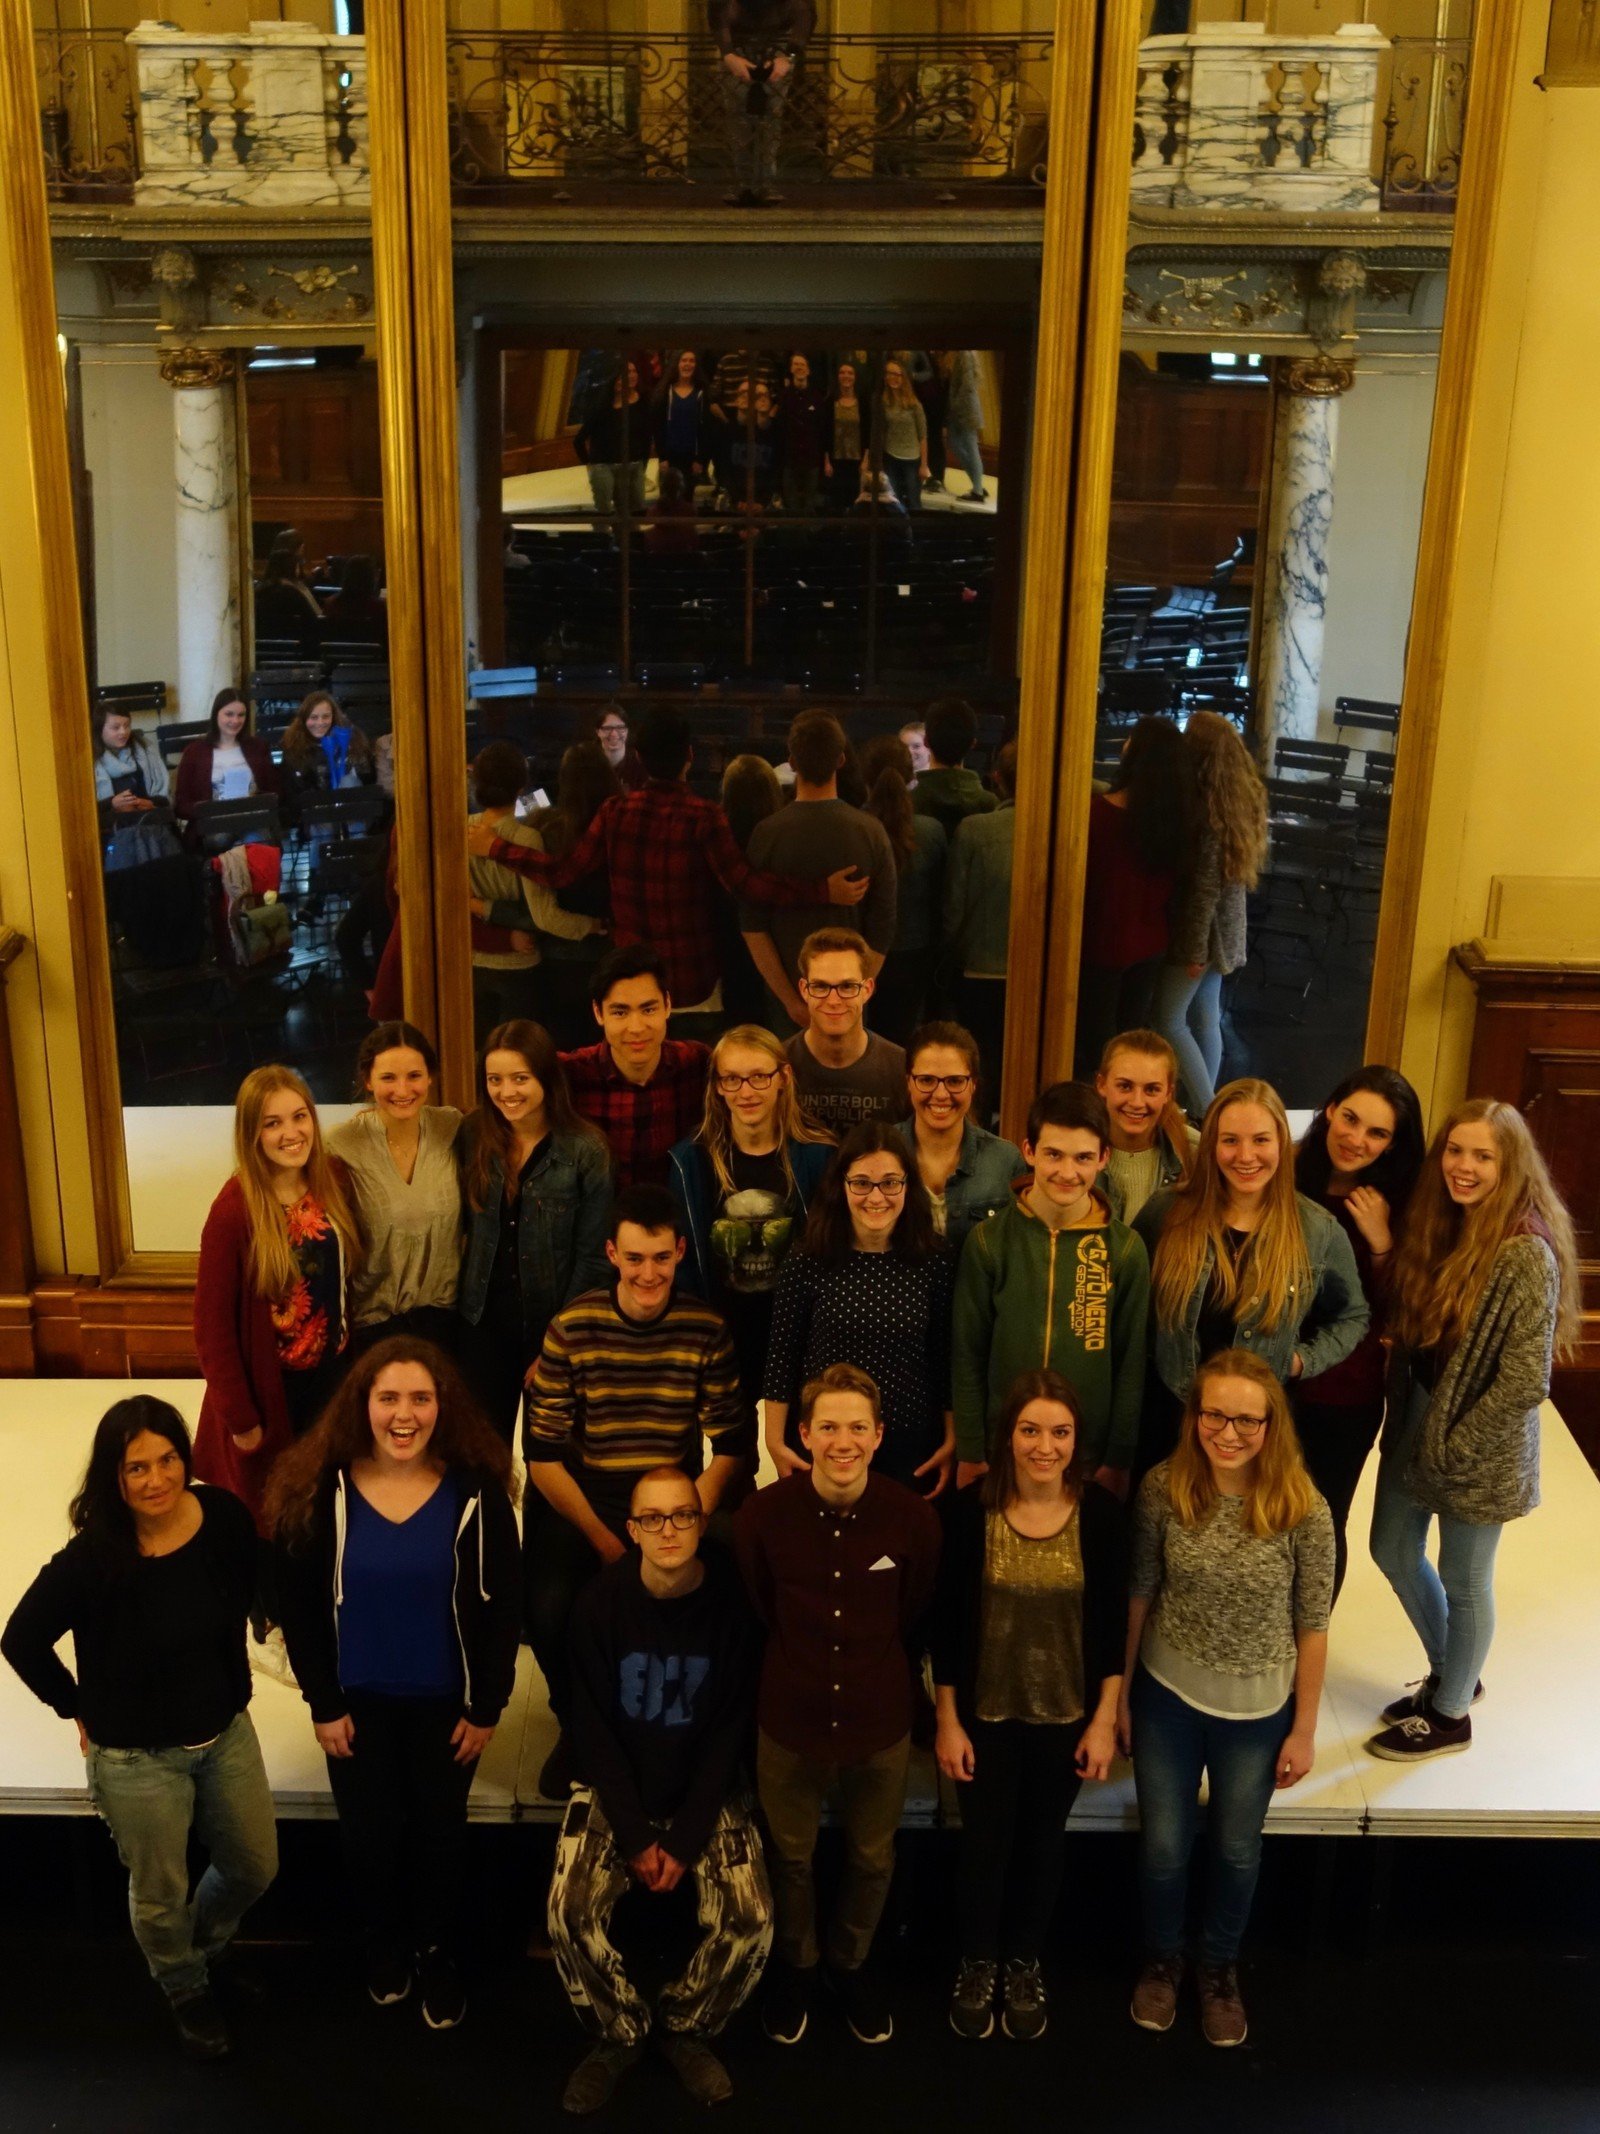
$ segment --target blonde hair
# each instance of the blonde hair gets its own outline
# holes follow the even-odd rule
[[[735,1190],[732,1172],[733,1138],[728,1104],[715,1084],[721,1058],[726,1048],[740,1046],[766,1054],[780,1076],[774,1122],[779,1137],[777,1153],[789,1192],[795,1185],[789,1153],[790,1142],[834,1145],[835,1137],[812,1120],[801,1107],[790,1064],[781,1041],[762,1026],[742,1024],[725,1031],[712,1049],[707,1077],[702,1124],[695,1138],[705,1150],[721,1193],[727,1195]]]
[[[1190,714],[1184,735],[1194,754],[1205,825],[1219,842],[1223,882],[1255,889],[1268,851],[1268,825],[1266,791],[1260,774],[1234,727],[1217,713],[1200,711]]]
[[[1560,1276],[1555,1336],[1557,1353],[1569,1354],[1576,1345],[1580,1325],[1581,1283],[1571,1218],[1552,1181],[1544,1159],[1520,1111],[1503,1101],[1481,1097],[1456,1106],[1435,1134],[1407,1209],[1396,1258],[1390,1331],[1409,1348],[1453,1347],[1461,1340],[1484,1290],[1496,1252],[1507,1239],[1519,1233],[1541,1237],[1552,1252]],[[1495,1142],[1499,1173],[1494,1187],[1482,1202],[1464,1210],[1450,1198],[1443,1176],[1443,1154],[1451,1134],[1462,1124],[1486,1124]]]
[[[1269,1083],[1244,1077],[1223,1086],[1207,1110],[1189,1176],[1177,1187],[1155,1251],[1151,1278],[1158,1321],[1169,1328],[1182,1322],[1195,1287],[1211,1272],[1219,1302],[1232,1311],[1236,1324],[1252,1321],[1262,1330],[1272,1331],[1289,1315],[1296,1290],[1305,1298],[1311,1273],[1295,1186],[1292,1137],[1281,1100]],[[1216,1156],[1221,1118],[1231,1105],[1257,1105],[1271,1117],[1279,1141],[1279,1162],[1263,1196],[1263,1213],[1235,1264],[1225,1239],[1228,1192]]]
[[[360,1264],[361,1242],[346,1194],[324,1144],[314,1101],[305,1080],[291,1068],[268,1064],[250,1072],[237,1091],[234,1130],[235,1172],[244,1200],[251,1236],[251,1268],[258,1294],[281,1303],[299,1277],[283,1209],[273,1190],[272,1167],[260,1147],[261,1119],[269,1100],[278,1090],[289,1090],[306,1106],[311,1118],[310,1148],[304,1167],[308,1192],[322,1206],[341,1241],[347,1270]]]
[[[1262,1392],[1268,1404],[1267,1427],[1249,1474],[1242,1521],[1253,1536],[1264,1539],[1294,1530],[1312,1513],[1318,1494],[1308,1474],[1284,1389],[1270,1366],[1251,1352],[1233,1347],[1213,1355],[1198,1370],[1186,1401],[1179,1442],[1168,1463],[1167,1484],[1169,1499],[1180,1524],[1191,1529],[1202,1522],[1219,1494],[1211,1465],[1200,1439],[1198,1418],[1207,1382],[1226,1375],[1248,1380]]]
[[[886,406],[907,407],[917,402],[917,396],[911,381],[909,363],[897,354],[891,354],[885,361],[881,389],[881,398]],[[891,363],[900,369],[902,384],[899,394],[892,392],[888,380],[888,370]]]
[[[1189,1176],[1193,1151],[1186,1119],[1175,1098],[1180,1078],[1176,1051],[1165,1037],[1151,1029],[1135,1028],[1117,1034],[1106,1044],[1097,1069],[1096,1081],[1110,1073],[1113,1061],[1119,1054],[1130,1053],[1157,1058],[1163,1065],[1169,1086],[1169,1095],[1158,1122],[1158,1134],[1166,1141],[1179,1165],[1174,1185],[1183,1183]]]

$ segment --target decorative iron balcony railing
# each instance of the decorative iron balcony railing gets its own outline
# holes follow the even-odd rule
[[[733,131],[751,117],[705,36],[457,31],[448,36],[453,182],[460,201],[639,182],[717,185],[729,177]],[[1044,180],[1051,41],[1048,36],[955,37],[853,34],[816,37],[799,58],[777,114],[776,175],[783,184],[918,184],[939,188],[985,186],[1039,191]]]

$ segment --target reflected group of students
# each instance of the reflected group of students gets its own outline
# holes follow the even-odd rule
[[[31,1689],[80,1732],[92,1794],[128,1866],[134,1931],[192,2052],[222,2052],[231,1935],[274,1871],[273,1805],[250,1719],[246,1621],[279,1623],[331,1777],[373,1997],[449,2029],[463,2016],[465,1802],[529,1637],[562,1729],[540,1790],[568,1796],[549,1900],[552,1949],[590,2046],[566,2086],[570,2111],[598,2109],[652,2040],[697,2100],[729,2094],[714,2038],[759,1981],[766,2036],[792,2047],[820,2020],[822,1979],[857,2038],[881,2043],[894,2027],[873,1944],[888,1892],[928,1659],[935,1755],[962,1808],[950,2024],[961,2037],[1039,2039],[1049,2020],[1043,1960],[1074,1795],[1129,1753],[1139,1802],[1143,1960],[1130,2013],[1148,2031],[1172,2026],[1186,1975],[1184,1924],[1203,1773],[1210,1793],[1196,1982],[1205,2037],[1227,2047],[1247,2034],[1237,1969],[1271,1797],[1309,1773],[1349,1502],[1382,1425],[1371,1548],[1419,1636],[1426,1674],[1382,1713],[1369,1750],[1403,1762],[1466,1749],[1492,1635],[1494,1545],[1538,1500],[1539,1405],[1578,1311],[1572,1228],[1521,1115],[1489,1099],[1457,1106],[1425,1149],[1415,1093],[1386,1067],[1341,1083],[1295,1150],[1277,1094],[1249,1080],[1222,1089],[1196,1132],[1177,1109],[1173,1058],[1155,1032],[1123,1032],[1095,1078],[1042,1091],[1017,1150],[975,1122],[975,1047],[959,1026],[935,1025],[912,1043],[903,1122],[830,1133],[805,1113],[789,1051],[759,1028],[731,1031],[702,1065],[701,1113],[659,1182],[623,1182],[544,1031],[517,1023],[490,1034],[471,1118],[432,1103],[432,1047],[405,1024],[377,1031],[362,1057],[366,1109],[327,1138],[296,1075],[262,1068],[240,1090],[236,1168],[207,1225],[195,1324],[208,1379],[196,1446],[175,1411],[147,1395],[116,1403],[99,1426],[67,1543],[23,1596],[0,1646]],[[652,2008],[609,1933],[622,1894],[664,1895],[691,1880],[701,1938]],[[844,1831],[844,1877],[821,1920],[811,1873],[823,1803],[833,1795]],[[520,1397],[527,1494],[519,1549],[511,1438]],[[777,1480],[754,1486],[760,1401]],[[184,1853],[192,1828],[211,1858],[191,1898]],[[53,1652],[70,1630],[77,1676]]]

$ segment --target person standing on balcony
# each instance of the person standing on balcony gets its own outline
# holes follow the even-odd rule
[[[773,191],[782,114],[794,77],[795,64],[814,31],[817,13],[812,0],[708,0],[706,20],[721,54],[722,86],[735,190],[726,197],[731,205],[760,206],[776,204],[779,196]]]

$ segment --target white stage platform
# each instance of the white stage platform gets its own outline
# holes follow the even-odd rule
[[[1469,1752],[1413,1768],[1378,1762],[1361,1749],[1381,1707],[1422,1670],[1410,1626],[1364,1550],[1375,1463],[1370,1463],[1352,1517],[1351,1571],[1334,1618],[1316,1764],[1307,1781],[1274,1799],[1267,1828],[1286,1835],[1600,1837],[1600,1612],[1600,1485],[1555,1411],[1545,1409],[1543,1507],[1507,1530],[1498,1557],[1499,1626]],[[0,1622],[42,1563],[66,1539],[66,1505],[81,1476],[94,1423],[113,1400],[135,1390],[170,1399],[193,1423],[202,1391],[198,1380],[11,1379],[0,1404]],[[0,1665],[0,1814],[90,1814],[74,1729],[37,1702],[9,1669]],[[469,1812],[476,1821],[554,1820],[560,1810],[537,1794],[537,1775],[554,1740],[554,1727],[538,1671],[523,1650],[514,1694],[474,1784]],[[252,1710],[281,1815],[331,1817],[332,1803],[305,1704],[292,1687],[258,1673]],[[1108,1832],[1136,1827],[1131,1771],[1124,1766],[1105,1785],[1084,1787],[1070,1821],[1073,1830]],[[930,1761],[918,1758],[904,1821],[922,1827],[944,1820]]]

